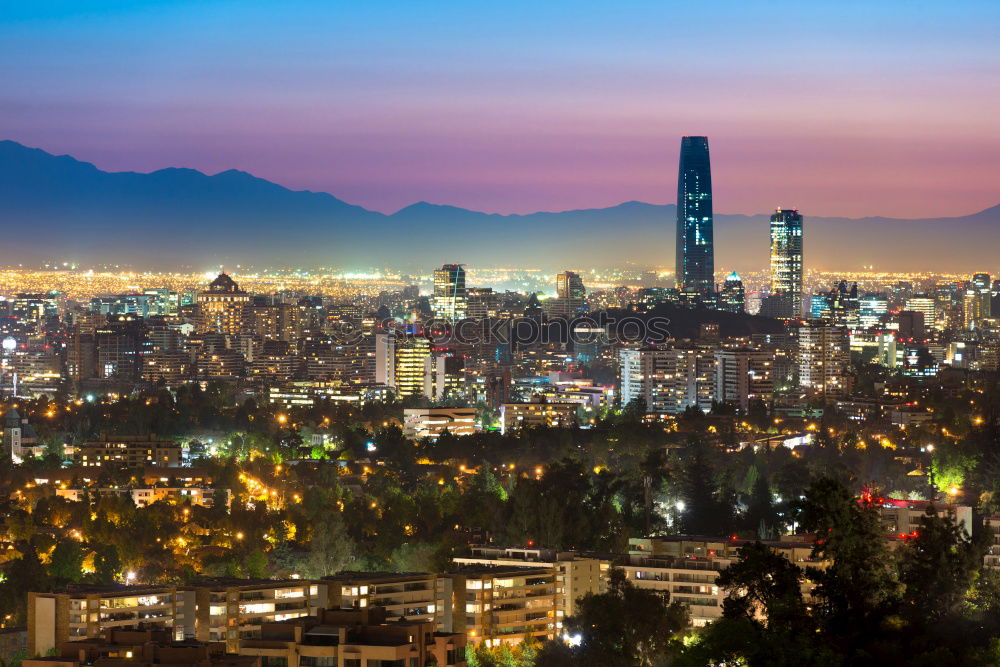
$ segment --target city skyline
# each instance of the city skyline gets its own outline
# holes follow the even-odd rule
[[[389,212],[421,200],[501,213],[598,207],[634,199],[667,204],[662,183],[672,180],[669,153],[677,135],[712,135],[717,164],[716,209],[724,213],[757,213],[792,204],[814,216],[934,217],[984,209],[997,203],[998,139],[992,131],[996,92],[982,83],[998,57],[988,46],[998,10],[993,2],[969,2],[921,8],[901,3],[745,6],[725,1],[701,8],[635,3],[611,13],[589,3],[570,13],[557,6],[506,11],[472,6],[449,12],[440,3],[418,8],[392,3],[371,3],[363,7],[244,4],[234,20],[230,3],[97,4],[10,8],[0,22],[0,54],[19,64],[7,72],[0,135],[57,153],[82,154],[103,169],[148,171],[168,167],[193,167],[213,174],[234,167],[293,187],[325,191],[374,210]],[[696,62],[686,57],[704,33],[712,35],[712,51]],[[780,50],[758,49],[762,35],[780,35]],[[677,23],[692,26],[684,33],[668,30]]]

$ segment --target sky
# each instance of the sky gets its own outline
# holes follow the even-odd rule
[[[1000,4],[997,0],[817,1],[592,2],[381,0],[111,2],[0,2],[0,137],[91,162],[103,169],[145,171],[180,165],[213,173],[235,167],[295,189],[324,190],[352,203],[388,213],[419,200],[502,213],[601,207],[631,200],[673,204],[680,135],[708,134],[712,153],[715,209],[725,213],[758,213],[794,205],[807,215],[925,217],[968,214],[1000,203]]]

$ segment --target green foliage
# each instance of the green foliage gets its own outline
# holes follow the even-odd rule
[[[935,452],[930,471],[931,481],[940,492],[947,493],[954,489],[961,489],[965,483],[967,475],[976,467],[976,460],[974,456],[960,452],[953,448],[941,448]]]
[[[82,567],[85,555],[84,549],[78,542],[65,540],[57,543],[52,553],[49,568],[51,575],[58,583],[78,583],[83,577]]]
[[[721,618],[688,639],[676,666],[735,665],[758,667],[805,665],[996,665],[998,655],[996,638],[1000,629],[1000,575],[987,570],[976,580],[981,554],[968,537],[952,520],[929,511],[916,535],[891,554],[874,508],[857,501],[841,483],[823,478],[809,487],[802,509],[802,519],[807,528],[817,532],[813,555],[824,560],[825,567],[808,567],[805,575],[817,585],[811,590],[816,602],[811,611],[803,599],[801,569],[759,542],[742,548],[738,560],[723,572],[717,583],[728,591]]]
[[[957,525],[948,517],[939,516],[932,505],[922,520],[917,536],[907,540],[899,555],[900,580],[906,588],[903,597],[903,610],[913,620],[919,622],[934,622],[955,613],[961,605],[975,578],[981,562],[981,555],[963,528]]]
[[[313,528],[313,533],[303,575],[312,578],[316,578],[333,575],[342,570],[351,559],[354,547],[352,540],[348,534],[342,516],[338,511],[327,513],[318,519]]]
[[[564,633],[570,637],[579,636],[579,641],[569,648],[547,643],[538,654],[537,665],[569,664],[602,665],[609,667],[642,667],[659,664],[677,654],[681,646],[679,639],[688,622],[687,610],[678,603],[669,603],[660,593],[634,587],[621,570],[613,569],[609,575],[608,592],[601,594],[587,594],[578,601],[578,613],[564,621]],[[570,657],[575,663],[565,662]]]

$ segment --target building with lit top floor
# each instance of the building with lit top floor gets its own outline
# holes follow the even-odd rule
[[[67,641],[101,637],[108,629],[136,629],[140,626],[169,629],[176,640],[196,638],[201,641],[224,642],[228,651],[235,652],[241,639],[258,636],[261,624],[314,614],[325,605],[327,597],[326,584],[299,580],[204,580],[186,586],[78,586],[51,593],[28,593],[28,649],[30,654],[43,654]]]
[[[383,667],[464,666],[466,638],[461,634],[436,632],[432,623],[409,621],[388,621],[384,609],[375,607],[349,611],[334,609],[320,610],[315,616],[263,625],[260,637],[241,641],[239,655],[259,658],[263,667]]]
[[[324,579],[328,592],[328,608],[345,610],[378,607],[384,608],[387,621],[429,622],[433,624],[438,631],[451,632],[454,626],[454,601],[452,581],[449,575],[417,572],[411,573],[355,572],[346,571]]]
[[[584,554],[572,552],[559,552],[551,549],[507,547],[477,546],[471,548],[468,555],[455,557],[451,560],[458,566],[481,566],[534,568],[545,567],[552,568],[555,575],[556,629],[562,628],[563,619],[577,614],[579,599],[588,594],[600,594],[606,592],[608,573],[612,563],[611,557],[604,555]]]

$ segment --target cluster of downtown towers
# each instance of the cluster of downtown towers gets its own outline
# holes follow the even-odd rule
[[[727,278],[721,289],[717,289],[715,280],[712,184],[708,138],[703,136],[684,136],[681,142],[678,182],[676,236],[676,286],[685,300],[708,306],[743,311],[743,288],[739,277],[734,273]],[[803,264],[802,259],[802,216],[795,210],[778,210],[771,216],[770,225],[770,293],[762,305],[762,314],[788,319],[801,317],[802,311]]]

